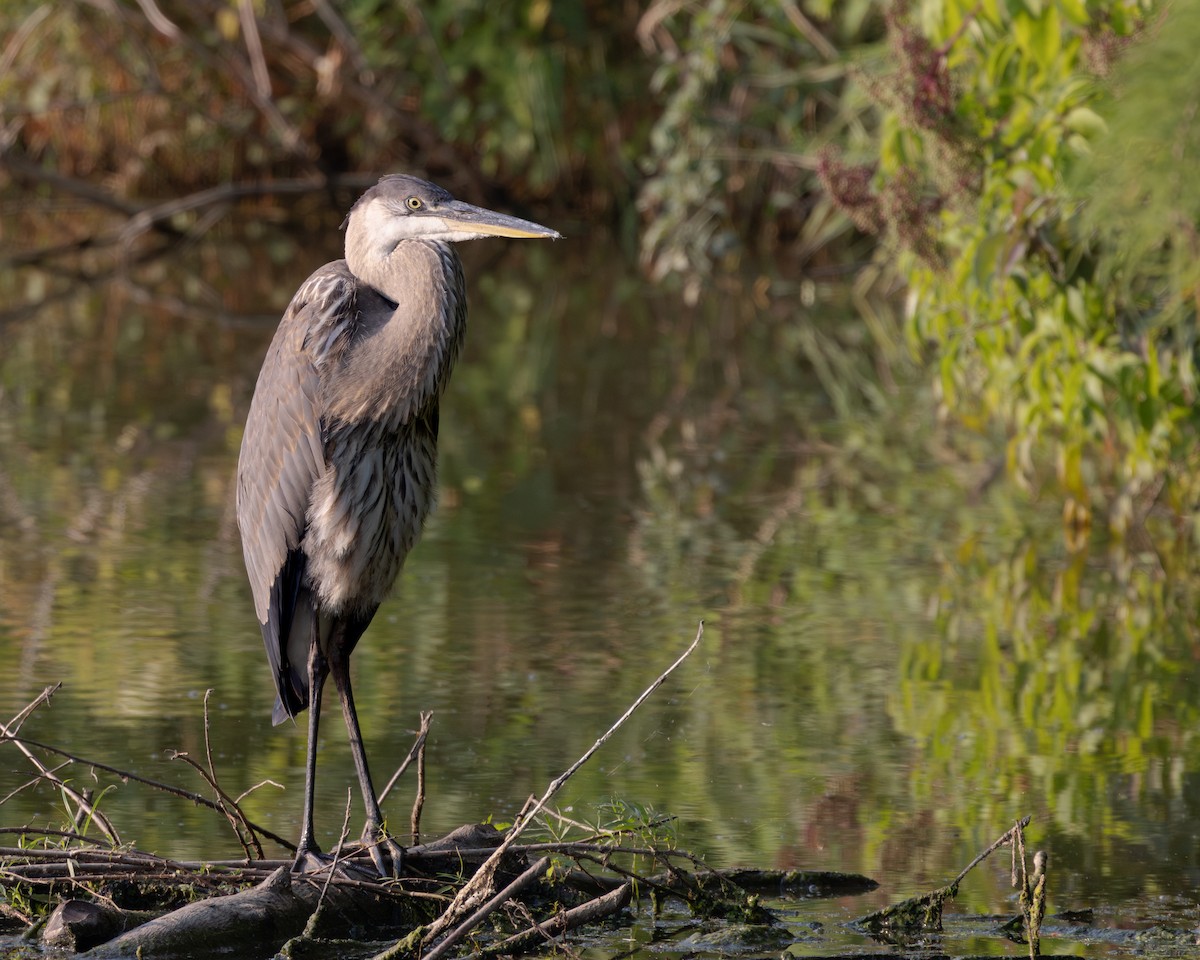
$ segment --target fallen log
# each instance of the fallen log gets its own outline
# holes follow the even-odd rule
[[[723,884],[730,883],[750,894],[780,898],[821,898],[862,895],[879,887],[878,881],[859,874],[830,871],[783,870],[731,868],[698,871],[691,881],[691,885],[705,891],[719,891]],[[615,890],[626,882],[624,878],[597,874],[576,868],[565,872],[561,882],[583,893],[597,894]],[[662,892],[685,897],[691,887],[685,887],[678,872],[665,872],[644,877],[644,885],[657,888]]]
[[[304,934],[310,918],[321,908],[320,921],[310,933],[325,938],[348,937],[356,930],[404,931],[428,919],[418,908],[421,901],[407,895],[394,895],[386,885],[330,883],[294,875],[283,866],[262,883],[239,893],[201,900],[152,919],[87,952],[87,958],[132,957],[146,958],[235,954],[242,957],[272,956],[287,942]]]
[[[45,945],[58,949],[73,952],[83,952],[112,939],[127,930],[153,919],[158,914],[149,912],[124,910],[112,904],[81,900],[68,900],[57,906],[42,929],[42,940]]]
[[[381,884],[365,878],[356,880],[356,866],[353,859],[327,883],[324,875],[298,877],[282,865],[257,885],[234,894],[209,897],[164,914],[125,910],[113,904],[71,900],[57,907],[41,934],[45,945],[76,951],[89,951],[88,957],[206,955],[236,951],[239,956],[271,955],[297,937],[337,939],[368,931],[374,936],[395,935],[430,920],[439,901],[421,897],[419,877],[401,884]],[[489,824],[471,824],[460,827],[439,840],[408,849],[406,868],[417,874],[472,874],[502,840],[502,834]],[[504,864],[505,874],[517,870],[525,858],[513,854]],[[309,921],[321,906],[322,919],[310,928]]]

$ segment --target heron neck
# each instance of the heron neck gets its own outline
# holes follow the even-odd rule
[[[430,409],[445,388],[451,368],[459,352],[465,327],[465,300],[460,260],[452,245],[439,242],[403,241],[385,256],[351,256],[351,245],[347,245],[347,263],[357,279],[389,302],[365,292],[359,296],[357,332],[345,360],[345,373],[338,396],[332,399],[330,413],[350,421],[368,417],[398,425]]]

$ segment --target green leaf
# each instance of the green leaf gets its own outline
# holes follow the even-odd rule
[[[1091,25],[1091,19],[1088,13],[1084,0],[1059,0],[1059,6],[1062,11],[1071,22],[1078,26],[1087,27]]]
[[[1102,117],[1094,111],[1086,107],[1081,106],[1071,110],[1064,119],[1065,126],[1070,130],[1090,138],[1098,138],[1108,132],[1108,126]]]
[[[977,286],[986,291],[991,285],[1000,261],[1000,257],[1007,245],[1008,237],[1003,234],[990,234],[978,244],[972,263],[972,277]]]

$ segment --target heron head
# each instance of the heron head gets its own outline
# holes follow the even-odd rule
[[[391,252],[399,243],[408,240],[456,242],[487,236],[518,238],[561,238],[557,231],[526,220],[493,211],[458,200],[447,191],[432,183],[407,175],[389,175],[365,192],[351,209],[343,225],[349,233],[361,231],[368,244],[384,255]]]

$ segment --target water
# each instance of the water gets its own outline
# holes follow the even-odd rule
[[[434,711],[423,835],[491,817],[504,822],[582,753],[707,623],[703,646],[566,787],[558,804],[576,820],[601,821],[613,799],[676,815],[679,840],[714,864],[860,871],[882,883],[872,896],[796,908],[795,925],[844,921],[946,882],[1018,816],[1033,814],[1029,842],[1052,852],[1051,910],[1103,907],[1115,927],[1158,896],[1180,897],[1168,916],[1193,925],[1200,858],[1196,680],[1185,576],[1163,582],[1139,556],[1121,566],[1100,545],[1082,559],[1065,551],[1056,507],[980,481],[1003,451],[1002,441],[962,435],[936,423],[919,378],[879,389],[870,341],[841,288],[817,286],[816,307],[801,310],[778,277],[774,302],[754,304],[754,274],[691,311],[644,284],[616,247],[605,240],[554,244],[478,243],[465,249],[472,301],[468,346],[443,405],[441,507],[354,658],[356,688],[376,780],[385,781],[408,751],[421,709]],[[9,718],[51,682],[63,688],[25,724],[24,734],[85,757],[204,793],[204,783],[169,752],[205,758],[203,695],[211,688],[209,733],[218,776],[233,795],[263,783],[245,802],[251,818],[286,837],[295,834],[303,779],[304,727],[269,725],[273,694],[240,561],[231,485],[242,423],[262,354],[291,291],[332,249],[233,223],[220,235],[114,281],[66,292],[32,314],[4,320],[0,373],[0,617],[0,714]],[[217,814],[139,785],[116,782],[101,804],[128,842],[174,858],[235,857],[241,850]],[[331,710],[323,730],[317,818],[323,844],[335,842],[353,773],[339,717]],[[44,786],[19,790],[0,807],[0,826],[61,826],[66,815],[56,792]],[[983,916],[1013,910],[1004,857],[965,882],[956,909]],[[31,779],[30,766],[9,746],[0,751],[0,796]],[[385,805],[403,837],[414,784],[409,777]],[[794,954],[867,945],[816,935],[789,948]],[[967,930],[942,946],[988,952],[996,943]],[[28,276],[4,281],[11,301],[31,294]]]

